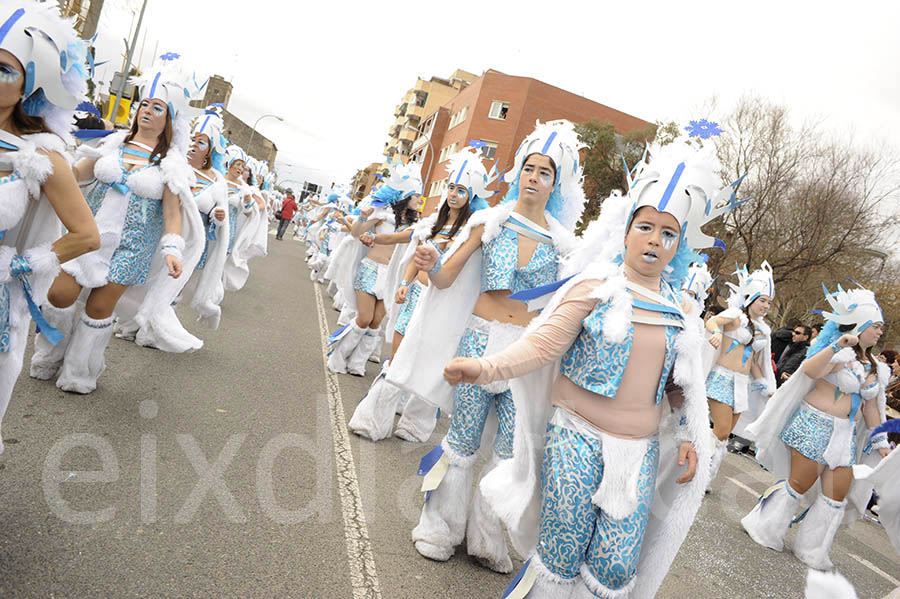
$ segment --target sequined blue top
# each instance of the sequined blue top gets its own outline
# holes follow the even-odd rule
[[[492,240],[482,245],[482,265],[481,292],[497,290],[509,290],[513,293],[555,282],[558,276],[559,255],[553,244],[538,243],[527,265],[518,269],[518,233],[506,227],[502,227],[500,233]]]
[[[605,397],[615,397],[620,384],[631,352],[634,335],[634,324],[630,320],[626,337],[623,343],[612,343],[605,340],[601,333],[605,317],[610,306],[609,302],[599,302],[582,322],[582,329],[575,341],[561,359],[560,372],[578,386]],[[674,324],[681,320],[678,316],[668,313],[660,313],[661,318],[673,321],[674,326],[665,326],[666,353],[657,391],[656,400],[657,406],[661,400],[665,385],[676,357],[674,349],[676,335],[680,328]],[[662,295],[676,305],[681,305],[680,295],[664,281],[661,286]]]

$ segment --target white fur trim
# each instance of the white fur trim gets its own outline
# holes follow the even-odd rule
[[[601,483],[592,497],[592,502],[615,520],[623,520],[633,514],[638,504],[638,481],[641,471],[641,465],[649,447],[649,442],[645,439],[637,440],[616,438],[610,435],[601,434],[604,469]]]
[[[586,564],[582,564],[580,571],[582,579],[585,585],[594,595],[608,599],[618,599],[628,597],[636,584],[637,576],[631,578],[626,585],[618,589],[610,589],[604,585],[592,575]]]
[[[185,246],[185,240],[180,234],[168,233],[163,235],[160,241],[160,252],[164,255],[171,255],[175,257],[181,262],[183,259],[183,253]]]

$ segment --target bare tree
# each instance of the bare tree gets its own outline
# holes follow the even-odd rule
[[[710,265],[720,276],[720,284],[729,276],[735,263],[747,263],[751,269],[766,259],[774,269],[778,295],[772,318],[778,325],[790,317],[804,317],[809,309],[823,304],[822,281],[832,288],[847,275],[874,289],[887,256],[882,250],[896,239],[898,216],[895,207],[900,194],[897,157],[885,149],[861,150],[850,140],[832,139],[815,122],[794,126],[787,108],[757,97],[745,97],[721,124],[726,133],[718,147],[726,184],[747,173],[740,189],[741,195],[755,198],[738,209],[717,227],[729,247],[725,256],[715,256]]]

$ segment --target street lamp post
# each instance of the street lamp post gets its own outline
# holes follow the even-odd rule
[[[121,81],[118,89],[116,92],[116,97],[113,108],[110,114],[111,120],[115,123],[117,116],[122,94],[125,88],[132,59],[147,4],[147,0],[144,0],[138,20],[137,25],[134,31],[131,43],[128,49],[125,66],[122,75]]]
[[[425,179],[423,181],[423,185],[428,182],[436,157],[436,155],[432,144],[430,140],[430,135],[426,137],[426,142],[432,153],[432,160],[429,166]],[[406,129],[416,132],[420,135],[425,136],[424,132],[418,128],[412,127],[409,125],[405,125]],[[423,189],[423,192],[427,191]]]
[[[252,141],[255,134],[256,128],[259,122],[263,119],[268,117],[272,117],[282,122],[285,120],[283,118],[274,114],[266,114],[259,117],[256,121],[253,127],[249,141],[247,150],[248,152],[252,151]]]

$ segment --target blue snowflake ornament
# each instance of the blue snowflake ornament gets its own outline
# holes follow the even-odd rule
[[[699,137],[702,139],[707,139],[710,137],[719,135],[724,132],[719,127],[717,122],[711,122],[706,119],[702,119],[698,121],[691,120],[685,130],[689,132],[689,137]]]
[[[474,149],[479,149],[486,146],[488,144],[482,140],[475,139],[470,141],[469,146],[473,148]]]
[[[167,52],[159,57],[161,60],[166,61],[171,61],[180,58],[180,54],[179,54],[172,52]]]

